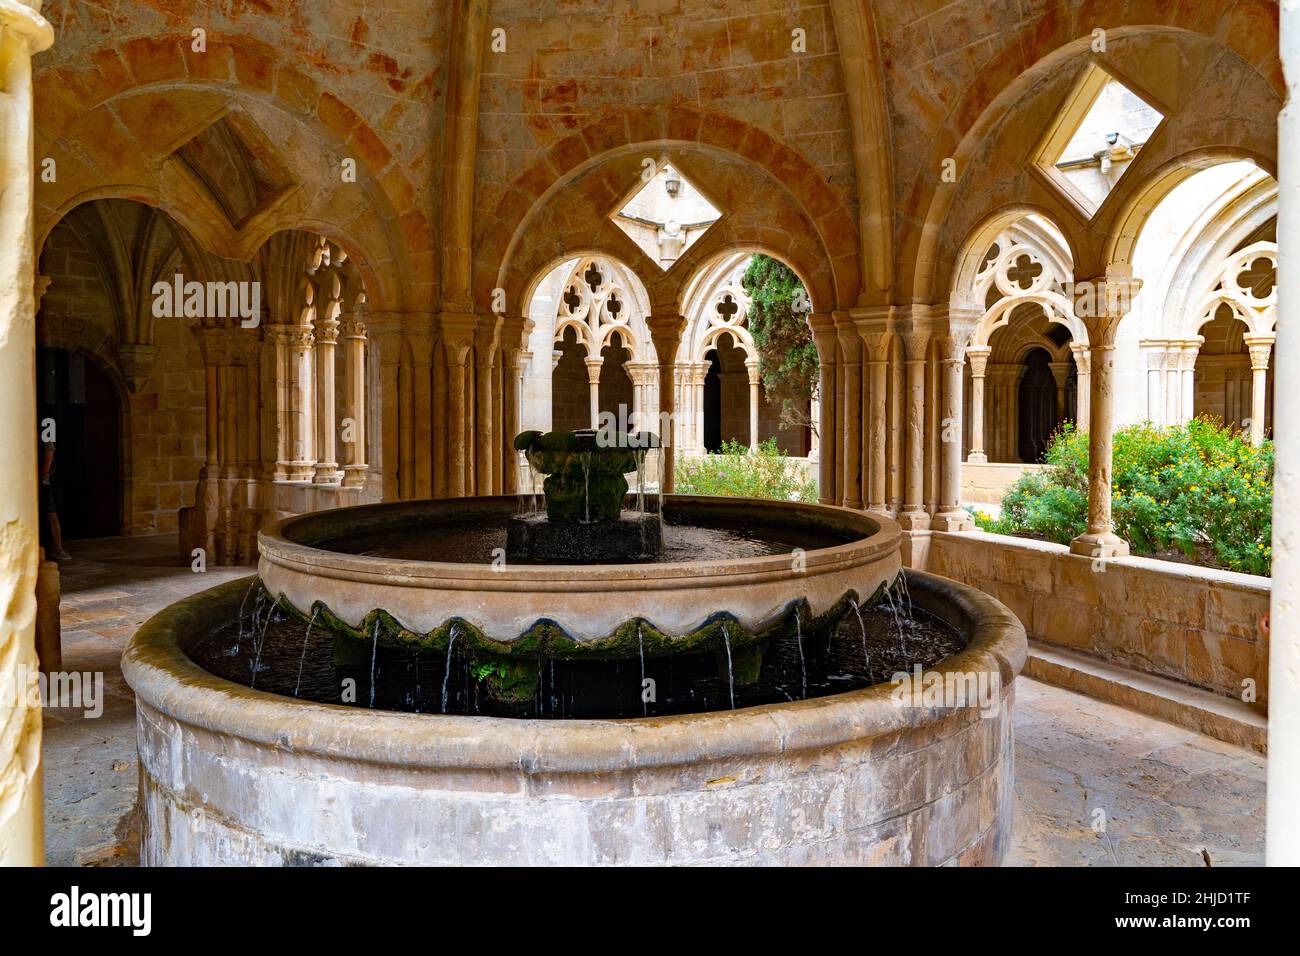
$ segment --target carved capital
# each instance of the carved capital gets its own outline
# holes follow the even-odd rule
[[[156,346],[132,343],[118,345],[117,351],[120,369],[131,394],[140,392],[149,379],[159,351]]]
[[[966,358],[970,360],[972,378],[983,378],[986,374],[990,355],[992,350],[990,346],[972,346],[966,350]]]

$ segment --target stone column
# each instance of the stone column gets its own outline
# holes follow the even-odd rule
[[[1055,421],[1058,425],[1066,419],[1065,399],[1071,363],[1066,361],[1050,362],[1049,367],[1056,385]]]
[[[961,321],[954,321],[954,313],[950,312],[948,333],[940,342],[941,395],[940,442],[939,464],[940,476],[938,511],[934,519],[936,528],[946,531],[962,531],[973,527],[973,520],[962,506],[962,381],[965,362],[965,345],[974,329],[977,316],[963,316]]]
[[[707,376],[709,367],[708,363],[699,363],[692,366],[691,375],[691,408],[693,429],[692,434],[692,446],[695,453],[701,455],[706,453],[705,441],[704,402],[703,397],[705,380]]]
[[[749,389],[749,412],[750,448],[756,451],[759,445],[759,414],[760,390],[759,363],[757,359],[751,359],[746,361]]]
[[[1203,337],[1197,336],[1195,340],[1185,345],[1180,368],[1182,394],[1181,407],[1181,421],[1185,422],[1194,417],[1195,375],[1195,366],[1200,348],[1204,341]]]
[[[1275,468],[1273,514],[1273,571],[1270,615],[1268,745],[1266,804],[1266,863],[1271,866],[1300,866],[1300,519],[1300,298],[1282,288],[1279,293],[1274,391]],[[1300,184],[1300,4],[1280,3],[1280,57],[1288,94],[1278,123],[1278,174],[1281,209],[1278,222],[1279,276],[1300,274],[1290,266],[1300,263],[1300,211],[1297,207]]]
[[[1091,352],[1089,346],[1072,342],[1070,347],[1077,371],[1076,378],[1076,428],[1082,432],[1090,429],[1091,375]]]
[[[342,486],[352,488],[364,487],[367,472],[365,419],[366,412],[365,353],[368,332],[359,312],[345,315],[341,327],[344,343],[344,367],[345,381],[343,418],[345,430],[342,455],[343,469]]]
[[[838,501],[836,495],[837,437],[835,433],[836,409],[836,363],[838,356],[838,345],[833,321],[829,315],[815,314],[809,317],[819,361],[819,373],[818,396],[820,405],[818,426],[820,438],[819,453],[819,503],[832,504]]]
[[[863,357],[867,370],[864,388],[866,395],[867,436],[866,455],[863,471],[867,473],[865,503],[868,511],[882,515],[888,514],[886,477],[887,402],[889,334],[883,331],[861,332],[865,353]]]
[[[1261,444],[1265,436],[1267,384],[1267,376],[1275,334],[1271,333],[1246,334],[1244,338],[1249,351],[1252,374],[1252,388],[1250,426],[1249,430],[1251,442],[1256,445]]]
[[[487,496],[496,493],[496,450],[500,442],[496,424],[495,407],[498,400],[494,381],[502,322],[499,316],[491,315],[482,318],[475,334],[476,382],[476,439],[475,472],[478,495]]]
[[[588,357],[584,360],[587,370],[589,386],[589,397],[590,427],[594,429],[598,427],[599,411],[599,388],[603,359],[598,357]]]
[[[40,707],[29,707],[28,682],[38,671],[35,649],[35,584],[38,572],[38,542],[35,379],[33,356],[35,304],[33,290],[36,262],[32,222],[34,175],[32,127],[31,56],[51,46],[53,35],[50,25],[23,0],[8,0],[0,6],[0,180],[5,185],[0,194],[0,395],[0,438],[6,453],[0,457],[0,515],[5,533],[0,553],[0,696],[0,866],[29,866],[43,863],[43,835]]]
[[[925,405],[925,380],[927,348],[930,336],[929,330],[914,326],[902,334],[906,374],[906,459],[903,508],[898,520],[903,528],[909,530],[927,530],[930,525],[930,517],[924,507],[924,465],[926,410]]]
[[[409,459],[403,462],[403,475],[409,475],[410,486],[407,497],[426,498],[433,494],[433,469],[434,465],[432,372],[436,342],[433,316],[428,313],[416,313],[405,317],[405,338],[410,352],[411,360],[409,389],[404,382],[402,388],[403,407],[410,416],[410,425],[402,428],[404,455]]]
[[[1101,559],[1128,555],[1130,547],[1113,532],[1111,496],[1115,341],[1120,323],[1131,307],[1132,300],[1141,287],[1141,282],[1116,266],[1107,275],[1078,285],[1084,288],[1075,310],[1087,327],[1091,348],[1091,390],[1089,436],[1089,470],[1088,531],[1071,541],[1070,548],[1073,553]]]
[[[809,446],[808,459],[810,463],[819,463],[820,457],[820,442],[819,427],[821,412],[819,398],[815,391],[810,400],[809,418],[813,425],[809,429]]]
[[[986,463],[988,459],[985,450],[985,382],[989,357],[992,351],[990,346],[971,346],[965,351],[970,363],[972,392],[971,405],[971,449],[967,459],[969,463]]]
[[[660,450],[662,459],[663,483],[661,491],[672,492],[675,482],[674,474],[676,450],[671,436],[675,431],[676,413],[674,383],[675,361],[687,320],[682,315],[669,313],[649,316],[646,321],[656,353],[658,365],[659,399],[659,427],[651,430],[657,432],[663,445]]]
[[[314,337],[315,373],[317,386],[316,421],[317,459],[311,481],[317,484],[333,484],[341,480],[337,451],[337,437],[335,363],[340,324],[337,319],[327,314],[324,318],[316,320]]]
[[[449,497],[464,497],[467,493],[468,458],[466,451],[469,438],[466,417],[466,369],[473,344],[475,316],[464,313],[444,313],[442,317],[442,342],[447,365],[447,388],[446,405],[447,409],[445,463],[447,478],[447,493]]]
[[[498,446],[502,451],[500,485],[502,494],[514,494],[518,491],[520,479],[519,455],[514,448],[514,438],[521,430],[523,385],[522,380],[527,361],[526,351],[533,324],[523,316],[505,316],[502,322],[501,340],[503,353],[502,423],[503,434],[499,437]]]
[[[837,319],[837,334],[841,358],[840,373],[837,377],[840,390],[839,400],[844,410],[841,423],[842,431],[838,444],[842,450],[841,503],[844,507],[858,509],[862,508],[860,471],[861,465],[861,341],[855,329],[845,319]]]

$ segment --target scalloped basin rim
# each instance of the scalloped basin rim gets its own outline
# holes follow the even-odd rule
[[[470,622],[492,641],[515,640],[539,620],[549,620],[578,642],[605,638],[631,619],[651,620],[666,634],[689,634],[720,613],[730,614],[744,629],[755,632],[795,601],[806,600],[813,617],[820,617],[850,593],[869,596],[898,575],[900,528],[891,520],[832,506],[733,498],[665,496],[665,514],[672,520],[750,529],[755,526],[821,534],[834,544],[801,552],[709,561],[613,565],[505,565],[407,560],[350,554],[315,545],[352,535],[417,524],[436,527],[437,521],[503,520],[518,509],[515,496],[385,503],[287,518],[259,534],[259,574],[268,591],[301,610],[324,603],[340,622],[356,630],[375,609],[382,609],[410,632],[429,634],[453,618]]]
[[[355,506],[286,517],[259,532],[259,546],[266,545],[305,562],[318,562],[393,575],[395,568],[414,579],[433,576],[485,578],[489,567],[481,562],[422,561],[357,555],[317,547],[309,541],[299,540],[305,532],[321,531],[344,515],[360,518],[403,510],[446,510],[453,503],[506,515],[519,506],[516,496],[484,496],[465,499],[434,499]],[[789,553],[750,558],[704,561],[587,565],[508,565],[492,574],[492,579],[579,580],[586,582],[607,580],[622,581],[631,576],[646,578],[696,577],[714,570],[741,568],[747,571],[790,569]],[[902,530],[891,520],[838,506],[711,496],[664,495],[666,510],[685,510],[698,505],[731,509],[745,505],[770,511],[785,511],[792,520],[804,509],[831,512],[863,536],[857,540],[805,552],[806,564],[830,563],[870,542],[874,550],[883,553],[897,547]]]

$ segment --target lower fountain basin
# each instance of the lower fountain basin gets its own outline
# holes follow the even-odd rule
[[[1011,825],[1013,685],[1027,655],[1024,628],[1002,604],[974,589],[934,575],[907,571],[911,600],[967,635],[966,648],[926,670],[943,685],[987,684],[995,690],[982,708],[900,699],[889,683],[811,700],[668,718],[550,721],[396,713],[293,700],[240,686],[204,671],[187,656],[196,641],[237,619],[249,582],[240,580],[185,599],[157,614],[131,639],[122,668],[136,695],[141,774],[142,862],[147,865],[556,864],[998,864]]]

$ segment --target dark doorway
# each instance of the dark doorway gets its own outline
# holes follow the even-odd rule
[[[61,349],[43,348],[37,350],[37,403],[40,420],[53,419],[56,450],[52,483],[63,539],[70,540],[121,534],[120,410],[116,391],[106,373],[77,353]],[[46,522],[41,515],[42,542],[48,547]]]
[[[1018,450],[1021,462],[1036,463],[1042,460],[1058,422],[1056,406],[1056,389],[1049,352],[1036,347],[1024,359],[1026,369],[1019,386]]]
[[[720,365],[717,352],[711,350],[706,356],[709,362],[709,368],[704,381],[703,390],[703,440],[705,449],[710,452],[718,451],[722,443],[722,384],[720,374]]]

